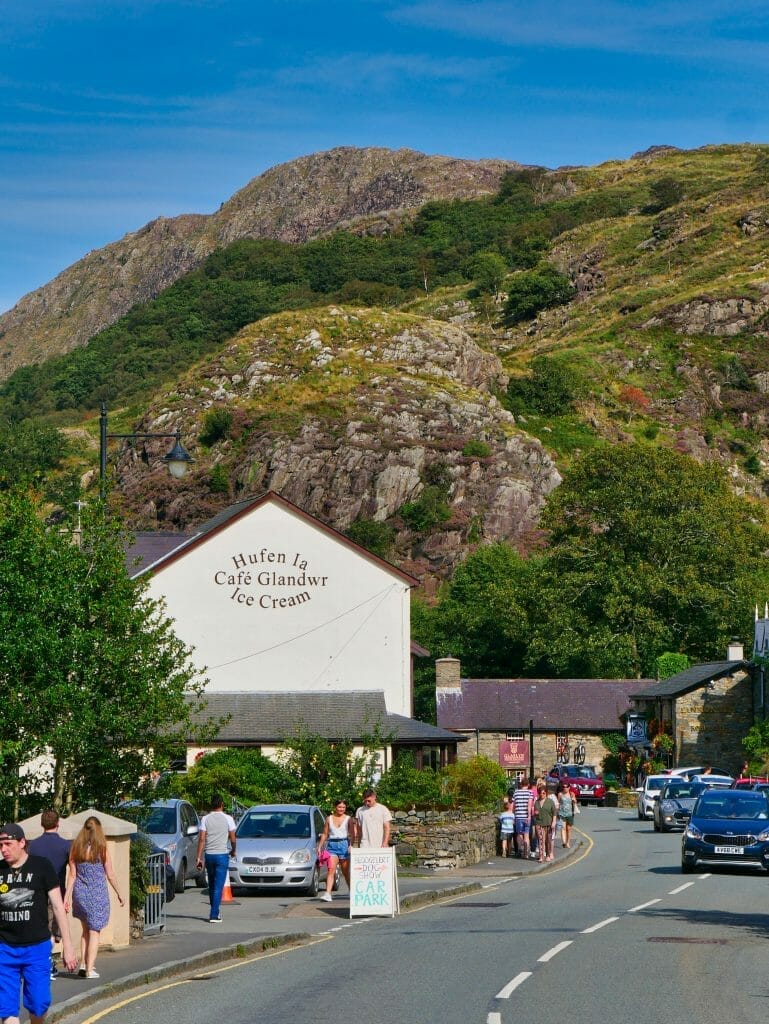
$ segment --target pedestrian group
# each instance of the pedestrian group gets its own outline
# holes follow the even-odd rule
[[[575,814],[579,813],[578,794],[565,783],[560,783],[555,793],[549,793],[545,779],[522,781],[522,782],[504,798],[502,812],[498,815],[502,857],[516,857],[536,859],[541,863],[553,860],[557,834],[560,829],[563,848],[570,848]]]

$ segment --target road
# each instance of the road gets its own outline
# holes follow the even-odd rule
[[[452,1024],[560,1024],[564,1021],[690,1020],[702,1024],[765,1022],[769,1005],[767,960],[769,880],[760,875],[718,872],[682,876],[680,872],[680,835],[661,835],[626,810],[588,808],[579,818],[587,843],[581,856],[551,871],[498,885],[486,891],[391,919],[349,919],[331,916],[328,930],[305,946],[210,970],[194,978],[172,981],[118,1000],[119,1006],[82,1014],[77,1020],[113,1024],[145,1024],[149,1018],[167,1024],[334,1024],[349,1019],[359,1024],[448,1022]]]

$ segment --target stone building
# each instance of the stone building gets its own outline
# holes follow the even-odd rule
[[[654,684],[653,680],[623,679],[462,679],[459,659],[443,658],[436,661],[437,726],[465,736],[468,741],[458,749],[459,760],[480,754],[500,763],[511,777],[529,773],[532,756],[535,774],[545,774],[556,762],[560,750],[569,761],[579,745],[584,746],[584,763],[599,768],[608,751],[601,741],[603,735],[625,731],[623,716],[632,709],[631,696]],[[530,723],[534,751],[529,746]]]
[[[649,687],[638,688],[631,694],[636,708],[647,720],[656,719],[674,739],[674,763],[678,765],[714,765],[733,774],[738,772],[746,757],[742,741],[755,720],[764,717],[762,674],[753,674],[751,666],[744,658],[742,644],[735,642],[728,647],[726,660],[695,665]]]

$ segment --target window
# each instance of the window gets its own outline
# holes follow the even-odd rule
[[[505,732],[505,737],[506,741],[517,742],[524,741],[526,738],[526,733],[522,730],[516,730],[512,731]]]

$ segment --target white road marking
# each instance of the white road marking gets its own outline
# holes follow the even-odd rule
[[[689,881],[676,888],[668,893],[670,895],[674,895],[678,894],[694,884],[694,881]]]
[[[617,921],[620,917],[613,916],[598,923],[588,928],[583,930],[581,934],[589,934],[593,933],[609,924]]]
[[[496,1012],[487,1014],[487,1024],[501,1024],[501,1014]]]
[[[661,899],[656,898],[647,902],[632,908],[627,911],[627,913],[632,913],[640,911],[649,907],[657,903],[661,902]]]
[[[542,963],[546,963],[563,950],[572,944],[572,940],[565,940],[553,947],[539,958],[537,962]]]
[[[521,972],[506,985],[495,997],[497,999],[507,999],[516,988],[520,986],[523,982],[531,976],[533,972]]]
[[[699,876],[698,876],[700,880],[704,880],[709,878],[712,876],[711,873],[705,873]]]

